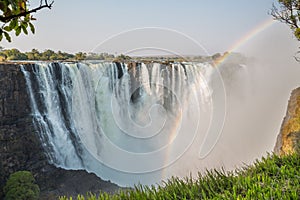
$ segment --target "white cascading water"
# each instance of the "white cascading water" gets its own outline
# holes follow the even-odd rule
[[[299,67],[290,69],[283,65],[265,63],[261,64],[251,60],[244,60],[231,55],[216,68],[208,63],[175,63],[166,65],[157,63],[131,63],[127,64],[99,62],[91,63],[39,63],[22,66],[31,102],[33,121],[50,162],[60,167],[68,169],[84,169],[97,175],[103,179],[112,181],[122,186],[131,186],[138,183],[147,184],[160,183],[171,176],[185,177],[190,175],[194,176],[209,169],[222,167],[226,170],[232,170],[251,162],[273,150],[283,117],[286,111],[286,104],[291,90],[299,85]]]
[[[212,122],[214,97],[211,89],[210,82],[215,70],[209,63],[176,63],[168,65],[163,65],[158,63],[144,64],[126,64],[98,62],[100,63],[37,63],[30,66],[22,66],[31,100],[34,123],[50,162],[57,166],[69,169],[83,169],[96,173],[99,177],[111,180],[121,185],[132,185],[137,183],[150,184],[156,183],[167,177],[177,174],[168,172],[167,168],[173,165],[180,159],[196,140],[204,141],[208,134]],[[210,138],[208,150],[213,147],[213,142],[217,140],[217,132],[214,137]],[[198,152],[201,146],[197,146]]]

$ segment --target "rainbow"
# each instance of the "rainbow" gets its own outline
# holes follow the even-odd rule
[[[273,25],[273,24],[277,22],[273,18],[269,18],[260,23],[254,28],[234,43],[226,52],[225,54],[218,59],[216,60],[214,64],[217,66],[219,65],[226,60],[226,59],[231,53],[235,51],[239,48],[244,44],[265,30]]]
[[[273,18],[269,18],[260,23],[254,28],[238,40],[228,49],[226,53],[214,62],[214,66],[218,66],[225,61],[228,56],[239,48],[244,44],[265,30],[273,25],[276,21]],[[170,162],[169,158],[172,151],[172,145],[169,145],[172,143],[176,136],[176,134],[178,130],[181,118],[177,116],[176,120],[175,125],[171,132],[169,139],[169,144],[168,142],[169,147],[166,148],[168,148],[165,155],[165,162],[162,168],[161,173],[161,177],[165,179],[166,173],[166,169],[169,165],[173,163],[174,162]]]

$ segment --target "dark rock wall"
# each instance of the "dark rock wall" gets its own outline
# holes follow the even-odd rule
[[[35,133],[30,113],[31,113],[30,103],[27,92],[25,79],[22,72],[19,64],[8,63],[10,64],[0,64],[0,166],[1,174],[0,185],[1,189],[10,173],[20,170],[25,170],[36,171],[43,163],[47,163],[38,138]]]
[[[82,170],[77,171],[60,169],[49,164],[43,150],[41,143],[33,125],[31,113],[30,100],[27,91],[26,81],[21,69],[20,64],[10,63],[0,64],[0,178],[0,199],[4,198],[2,189],[5,184],[7,179],[11,173],[21,170],[27,170],[33,173],[41,190],[41,199],[52,199],[60,195],[75,195],[79,193],[85,194],[87,191],[98,192],[100,189],[104,191],[113,192],[120,187],[107,181],[102,180],[93,174],[90,174]],[[24,64],[23,66],[30,71],[30,64]]]

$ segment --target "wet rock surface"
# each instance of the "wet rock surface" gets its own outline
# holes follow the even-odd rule
[[[59,195],[76,195],[78,192],[84,194],[88,191],[97,192],[101,191],[113,192],[120,188],[116,185],[107,181],[103,181],[95,175],[82,170],[66,170],[58,168],[48,163],[47,159],[37,133],[34,127],[31,114],[30,102],[27,91],[26,82],[19,63],[4,63],[0,65],[0,178],[0,199],[4,198],[2,189],[11,173],[21,170],[27,170],[32,172],[41,190],[41,199],[52,199]],[[33,64],[23,64],[24,67]]]

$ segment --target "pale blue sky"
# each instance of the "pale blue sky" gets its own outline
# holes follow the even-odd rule
[[[95,48],[99,44],[111,36],[132,29],[146,27],[160,27],[181,32],[191,37],[205,47],[207,51],[212,53],[225,51],[240,38],[250,31],[260,23],[271,17],[269,13],[273,0],[217,0],[213,1],[209,0],[185,0],[187,1],[155,0],[148,1],[142,0],[129,0],[125,1],[107,0],[55,0],[52,10],[43,10],[34,15],[39,19],[34,23],[36,27],[36,34],[14,38],[11,44],[2,41],[2,46],[9,48],[15,47],[20,49],[26,51],[36,48],[40,50],[50,49],[71,52],[83,51],[88,52]],[[111,47],[106,51],[122,52],[122,46],[126,46],[128,41],[117,40],[116,42],[110,41],[108,46]],[[156,38],[149,33],[149,43]],[[184,41],[176,45],[180,48],[184,48]],[[135,39],[131,39],[129,43],[134,43]],[[170,43],[177,43],[170,39]],[[143,39],[147,34],[143,33]],[[133,37],[139,37],[138,34]]]

